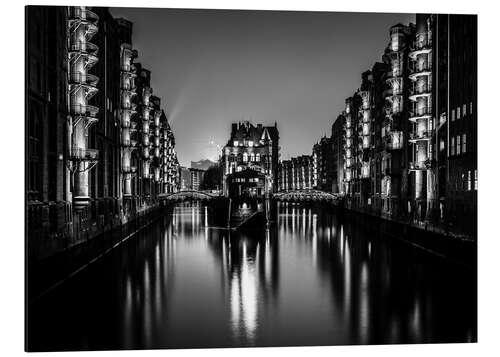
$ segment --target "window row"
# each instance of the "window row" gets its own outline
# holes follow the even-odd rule
[[[450,153],[451,156],[465,154],[467,151],[467,146],[466,144],[467,138],[466,134],[462,134],[451,138]]]
[[[477,191],[478,189],[478,176],[477,169],[473,170],[467,170],[469,171],[463,173],[458,177],[456,179],[455,183],[455,187],[457,191]]]
[[[473,105],[472,100],[467,107],[467,104],[463,104],[463,105],[451,110],[451,121],[454,121],[460,119],[464,117],[468,114],[471,115],[473,112]]]

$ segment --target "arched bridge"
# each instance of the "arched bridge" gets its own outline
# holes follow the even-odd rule
[[[220,192],[202,191],[187,190],[185,191],[179,191],[174,193],[164,194],[159,195],[159,199],[162,201],[172,202],[191,201],[206,201],[211,200],[215,198],[220,197]]]
[[[303,190],[296,190],[279,192],[274,194],[273,198],[278,201],[291,202],[327,202],[337,204],[341,201],[341,194],[334,194],[318,190],[308,189]]]

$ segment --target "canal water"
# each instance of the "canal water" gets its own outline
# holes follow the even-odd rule
[[[384,237],[362,227],[354,221],[340,221],[333,212],[324,209],[288,204],[279,205],[277,222],[268,229],[247,233],[238,233],[209,227],[209,208],[196,204],[175,206],[172,214],[158,221],[31,305],[28,317],[29,350],[51,350],[171,348],[412,343],[447,342],[472,342],[477,340],[476,274],[473,270],[447,261],[397,239]]]

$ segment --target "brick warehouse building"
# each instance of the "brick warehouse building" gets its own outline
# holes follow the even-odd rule
[[[135,81],[137,69],[133,61],[137,54],[131,47],[132,23],[124,19],[114,19],[106,8],[27,6],[26,11],[26,181],[27,245],[30,262],[37,261],[73,247],[152,210],[158,206],[157,195],[164,192],[171,192],[177,190],[178,174],[174,137],[158,96],[145,103],[145,90]]]
[[[265,193],[274,192],[278,189],[278,178],[277,180],[279,153],[279,133],[276,122],[274,126],[264,126],[261,124],[254,125],[247,121],[232,124],[230,138],[227,143],[222,152],[221,161],[223,169],[223,192],[227,194],[231,191],[227,182],[237,183],[244,192],[247,188],[259,196]],[[249,170],[253,173],[255,177],[246,177],[250,175],[237,174],[237,176],[244,175],[237,179],[246,182],[251,179],[252,184],[247,187],[239,182],[233,182],[232,176],[245,170]]]
[[[469,15],[450,15],[418,14],[416,24],[404,25],[398,24],[390,28],[390,41],[381,62],[375,64],[371,71],[363,73],[361,87],[346,102],[346,108],[332,125],[343,130],[332,130],[332,142],[335,152],[333,165],[342,181],[339,192],[345,194],[347,208],[387,218],[475,237],[477,213],[477,17]]]

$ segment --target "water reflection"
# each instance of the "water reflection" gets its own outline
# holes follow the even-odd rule
[[[38,350],[254,346],[438,342],[463,342],[476,340],[476,286],[473,272],[446,262],[396,240],[383,238],[375,232],[364,230],[354,223],[340,222],[333,211],[281,203],[276,224],[269,229],[251,233],[230,232],[209,227],[210,208],[196,204],[176,206],[172,214],[127,242],[69,282],[36,303],[30,310],[30,324],[31,346]]]

